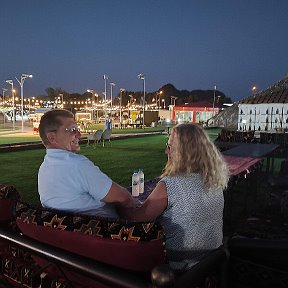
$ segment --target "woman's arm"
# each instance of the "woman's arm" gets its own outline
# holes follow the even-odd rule
[[[160,181],[140,208],[120,208],[118,212],[122,218],[134,221],[152,221],[162,214],[167,207],[168,203],[168,198],[166,186],[164,182]]]

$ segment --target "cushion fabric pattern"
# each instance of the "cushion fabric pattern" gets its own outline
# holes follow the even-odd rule
[[[10,185],[6,185],[0,184],[0,199],[10,199],[15,200],[19,199],[19,194],[15,187]]]
[[[16,214],[17,220],[27,224],[33,224],[55,229],[76,232],[83,235],[88,235],[103,238],[107,238],[115,240],[130,241],[136,241],[134,242],[159,240],[164,239],[164,232],[162,226],[156,222],[128,222],[124,220],[105,218],[94,216],[77,214],[61,211],[49,209],[38,209],[26,203],[18,201],[16,207]]]
[[[130,222],[123,220],[78,214],[50,209],[36,208],[26,203],[18,201],[16,205],[16,222],[23,234],[39,241],[100,262],[135,271],[150,271],[156,266],[166,262],[166,256],[163,227],[157,222]]]

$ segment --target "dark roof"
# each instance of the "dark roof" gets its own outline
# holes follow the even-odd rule
[[[288,103],[288,74],[285,78],[279,81],[265,90],[263,90],[259,92],[240,101],[239,104],[251,104],[272,103]]]

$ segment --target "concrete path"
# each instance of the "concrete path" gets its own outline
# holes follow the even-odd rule
[[[22,136],[30,136],[34,135],[33,132],[33,128],[31,127],[24,126],[23,129],[23,133],[21,127],[17,126],[16,125],[14,131],[11,127],[11,129],[7,128],[7,130],[0,130],[0,138],[1,136],[1,135],[10,136],[17,136],[17,137],[21,135]]]
[[[0,144],[0,153],[3,152],[8,152],[22,150],[38,148],[43,148],[43,145],[39,136],[39,140],[32,140],[29,142],[12,143],[8,144]],[[111,140],[140,137],[145,137],[151,135],[157,135],[168,134],[164,132],[144,132],[142,133],[138,133],[116,134],[112,134],[111,136]],[[12,131],[10,131],[10,134],[0,134],[0,137],[5,135],[5,137],[26,137],[30,135],[37,136],[30,132]],[[85,134],[83,136],[83,133],[81,138],[80,143],[87,143],[87,138]]]
[[[13,137],[20,137],[31,136],[35,136],[31,127],[24,127],[24,131],[22,133],[21,128],[16,128],[18,129],[12,130],[0,131],[0,137],[6,135],[4,136]],[[145,135],[151,135],[156,134],[154,135],[161,134],[165,134],[165,132],[144,132],[140,133],[127,133],[123,134],[123,133],[120,134],[114,133],[111,135],[111,139],[116,138],[121,138],[137,136]],[[83,133],[82,131],[82,137],[80,138],[85,138],[87,133]]]

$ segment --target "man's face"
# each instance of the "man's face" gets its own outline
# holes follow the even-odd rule
[[[68,151],[75,152],[80,150],[79,139],[80,141],[81,134],[78,129],[77,125],[74,120],[73,118],[61,117],[59,117],[60,120],[62,124],[56,131],[49,132],[47,133],[47,137],[50,143],[51,144],[46,147],[51,148],[53,148],[66,150]]]

